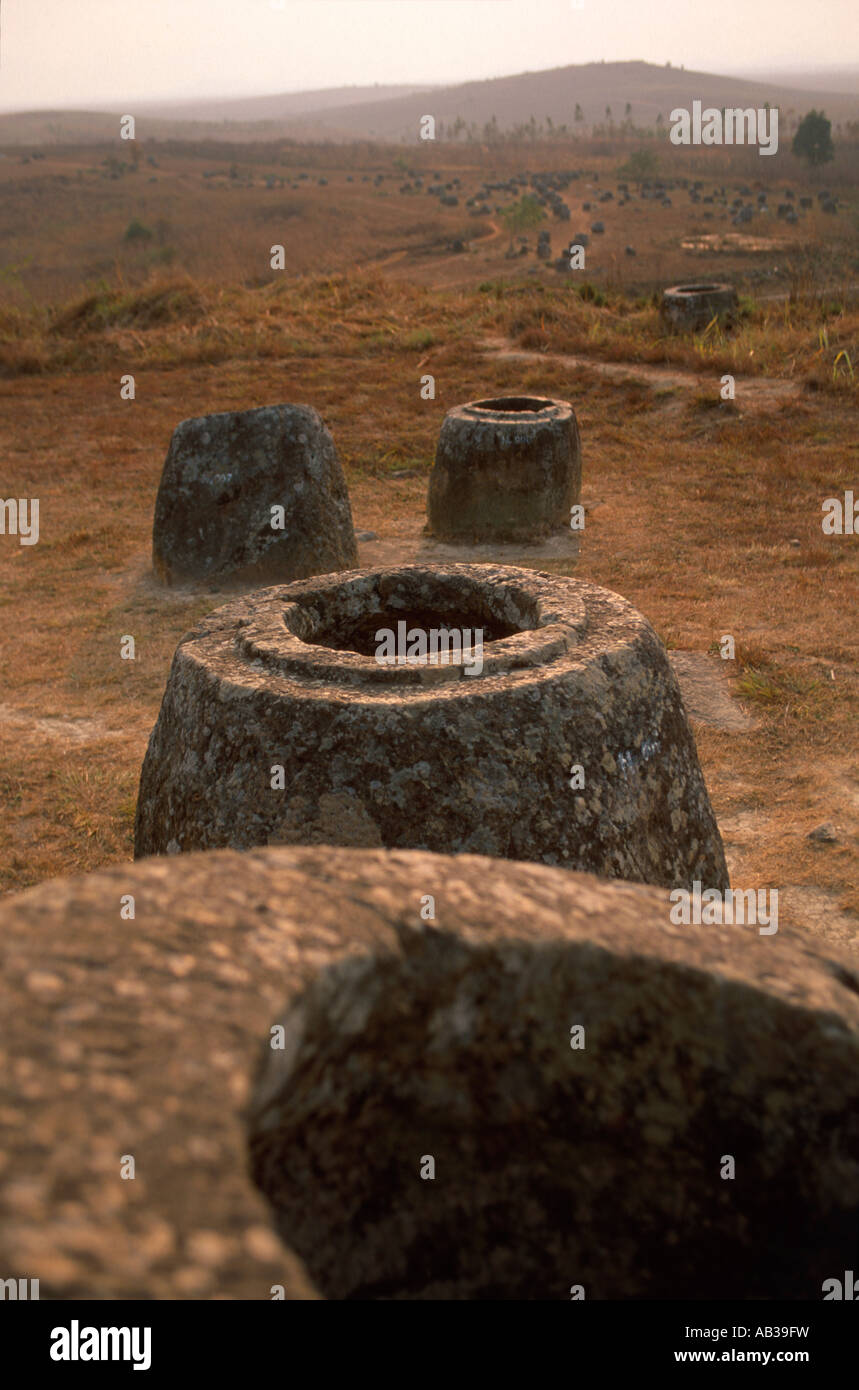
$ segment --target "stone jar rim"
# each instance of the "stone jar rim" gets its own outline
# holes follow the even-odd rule
[[[440,582],[430,566],[406,565],[398,567],[354,571],[323,576],[258,592],[251,615],[242,618],[234,639],[239,659],[265,668],[270,674],[339,686],[421,687],[463,681],[466,685],[516,669],[548,667],[582,641],[588,624],[583,598],[549,575],[503,567],[468,565],[446,567],[446,575],[461,569],[455,576],[470,621],[482,608],[491,619],[517,629],[511,634],[488,640],[482,651],[482,670],[468,676],[465,661],[446,665],[383,665],[371,655],[326,644],[320,640],[339,619],[378,616],[380,629],[415,609],[444,601],[446,580]],[[454,608],[439,608],[438,626],[453,628]]]
[[[521,425],[533,422],[572,418],[572,405],[566,401],[530,395],[508,395],[491,398],[484,398],[459,405],[448,412],[448,416],[463,416],[470,419],[496,421]]]
[[[664,293],[670,295],[689,295],[710,294],[718,292],[733,292],[733,286],[724,282],[691,282],[670,287]]]

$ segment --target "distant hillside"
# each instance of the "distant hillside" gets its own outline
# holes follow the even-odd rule
[[[579,65],[445,87],[354,87],[273,96],[126,107],[137,119],[138,138],[247,141],[271,139],[417,141],[421,115],[431,114],[449,131],[458,120],[480,132],[494,118],[502,132],[535,121],[583,131],[611,120],[618,126],[627,118],[637,126],[652,127],[660,113],[666,122],[673,107],[689,107],[695,98],[711,106],[777,106],[786,114],[801,115],[816,105],[835,122],[859,118],[859,95],[800,87],[748,77],[728,77],[636,62]],[[119,112],[29,112],[0,115],[0,145],[101,142],[117,135]],[[577,103],[584,119],[575,121]]]
[[[216,98],[179,100],[171,102],[130,102],[121,109],[59,110],[0,113],[0,144],[56,144],[101,143],[116,136],[119,115],[135,114],[140,138],[216,139],[242,141],[283,138],[294,128],[299,139],[330,139],[324,113],[331,108],[351,110],[365,103],[378,103],[430,90],[429,86],[375,84],[371,86],[353,86],[243,98]]]
[[[777,84],[781,83],[806,91],[813,90],[819,95],[823,92],[832,92],[842,95],[853,92],[859,92],[859,66],[841,68],[828,68],[815,71],[799,70],[781,70],[775,73],[770,70],[752,70],[742,75],[749,79],[757,79]]]
[[[387,140],[416,139],[420,116],[427,111],[448,127],[459,118],[481,128],[495,116],[501,129],[527,123],[532,116],[543,123],[548,115],[556,126],[564,124],[573,130],[576,103],[581,107],[586,126],[605,122],[608,106],[617,125],[623,121],[628,102],[630,119],[637,125],[652,126],[660,112],[666,122],[673,107],[688,107],[695,98],[710,106],[762,106],[767,101],[783,110],[803,113],[815,105],[823,106],[832,120],[859,118],[859,96],[807,90],[753,79],[727,77],[635,62],[573,66],[433,90],[430,101],[414,96],[328,110],[325,121],[335,132]]]
[[[367,86],[348,86],[242,98],[210,98],[167,102],[135,103],[131,109],[149,117],[165,120],[192,120],[209,122],[236,121],[249,122],[286,120],[332,109],[409,97],[432,88],[428,85],[374,85]]]
[[[150,115],[131,104],[113,113],[102,111],[37,111],[0,115],[0,146],[41,145],[76,145],[103,144],[118,138],[120,114],[134,114],[136,121],[136,136],[140,139],[246,143],[290,138],[311,141],[332,140],[331,128],[322,115],[293,116],[288,119],[264,119],[249,121],[235,119],[201,120],[190,118],[163,119]],[[360,109],[360,104],[348,110]]]

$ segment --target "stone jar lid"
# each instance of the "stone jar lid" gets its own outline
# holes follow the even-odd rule
[[[543,862],[670,886],[728,886],[724,855],[676,679],[665,650],[647,620],[619,595],[581,581],[503,565],[412,565],[346,572],[259,591],[220,607],[183,639],[176,652],[163,703],[142,767],[135,834],[135,855],[278,843],[329,843],[483,853]],[[446,662],[380,662],[378,633],[459,631],[464,650]]]

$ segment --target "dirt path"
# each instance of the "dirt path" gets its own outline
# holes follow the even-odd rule
[[[487,354],[499,360],[537,362],[550,360],[574,368],[585,368],[616,380],[639,379],[657,389],[676,389],[713,393],[714,375],[693,373],[679,368],[632,361],[610,362],[590,357],[520,349],[504,337],[487,337],[480,343]],[[750,408],[769,408],[797,398],[803,390],[799,382],[769,377],[738,377],[736,381],[737,403]]]
[[[357,269],[364,270],[371,269],[380,270],[385,269],[401,261],[408,255],[411,248],[404,248],[391,253],[380,260],[371,260],[361,264]],[[488,242],[493,241],[502,235],[502,229],[495,220],[488,219],[491,230],[488,234],[473,239],[470,244],[474,246],[485,246]],[[432,262],[434,267],[440,264],[444,264],[451,260],[458,260],[462,253],[458,252]],[[418,252],[421,248],[415,248]]]
[[[475,244],[484,244],[489,241],[491,241],[502,235],[502,228],[492,219],[488,219],[492,230],[487,236],[477,238]]]
[[[20,746],[22,742],[33,743],[41,747],[50,742],[57,743],[66,748],[112,739],[125,739],[130,733],[140,736],[146,735],[150,721],[138,719],[135,725],[124,728],[110,728],[101,716],[92,717],[78,714],[44,716],[24,709],[18,709],[0,702],[0,737],[14,730],[14,741]]]
[[[790,291],[779,291],[755,296],[756,299],[762,302],[784,302],[789,300],[791,296]],[[851,294],[859,292],[859,282],[852,282],[842,287],[837,291],[833,290],[832,297],[835,297],[838,293]]]
[[[374,269],[379,270],[384,269],[402,260],[408,254],[406,249],[402,249],[392,253],[381,260],[371,260],[362,264],[357,268],[360,270]]]

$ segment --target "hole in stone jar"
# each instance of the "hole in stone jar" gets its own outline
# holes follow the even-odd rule
[[[524,412],[537,413],[547,408],[548,402],[539,398],[517,397],[497,398],[482,400],[475,403],[477,408],[505,413]]]
[[[715,284],[702,284],[698,285],[687,285],[679,287],[679,292],[685,294],[694,294],[711,293],[718,290],[719,286]]]
[[[418,630],[427,634],[434,629],[445,629],[462,632],[469,629],[473,640],[476,630],[482,629],[482,640],[484,645],[512,635],[520,630],[509,624],[503,624],[478,612],[441,612],[431,609],[415,609],[387,608],[377,612],[341,620],[333,626],[316,629],[311,640],[316,644],[339,650],[355,651],[363,655],[375,655],[379,644],[375,634],[382,629],[390,629],[396,637],[399,623],[405,623],[406,640],[410,631]]]
[[[414,630],[427,634],[440,629],[461,633],[463,646],[472,645],[480,631],[483,646],[539,626],[539,607],[533,599],[510,585],[490,590],[472,582],[436,583],[428,575],[419,578],[405,577],[380,593],[378,582],[362,592],[349,585],[302,595],[285,615],[288,629],[305,643],[374,657],[379,647],[378,631],[389,628],[400,646]]]

